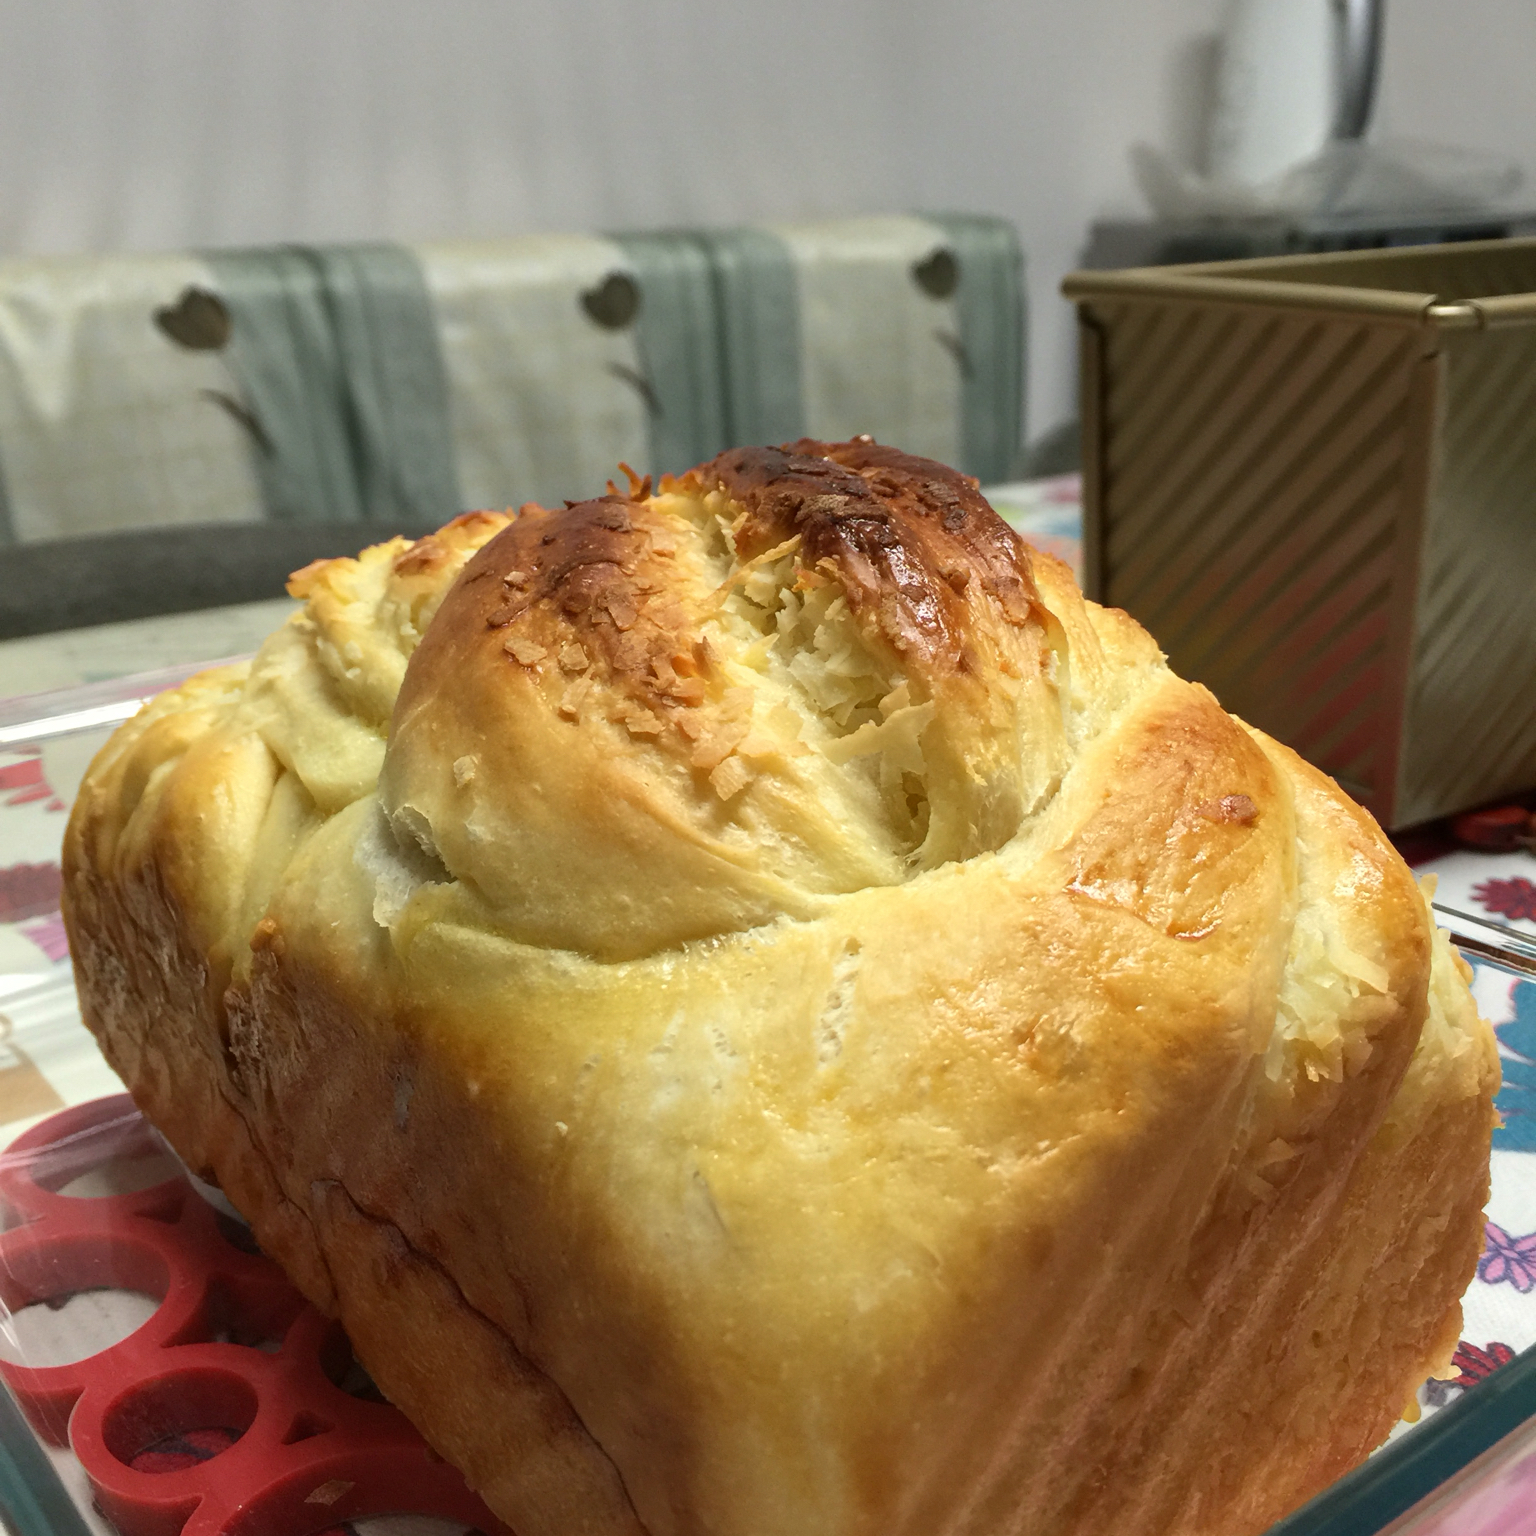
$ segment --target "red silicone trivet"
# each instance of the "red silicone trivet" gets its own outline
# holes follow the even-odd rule
[[[152,1317],[120,1342],[74,1363],[41,1367],[0,1361],[0,1373],[39,1436],[54,1445],[69,1445],[84,1468],[101,1510],[125,1536],[309,1536],[368,1516],[409,1513],[455,1520],[492,1536],[511,1535],[398,1411],[381,1400],[355,1365],[343,1330],[307,1303],[273,1262],[254,1250],[246,1230],[208,1205],[180,1173],[136,1192],[89,1198],[59,1192],[70,1181],[110,1161],[154,1155],[154,1136],[126,1094],[64,1110],[25,1132],[0,1159],[0,1200],[7,1228],[0,1235],[0,1301],[7,1313],[94,1289],[134,1290],[159,1301]]]

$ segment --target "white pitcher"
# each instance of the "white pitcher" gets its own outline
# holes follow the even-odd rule
[[[1383,0],[1231,0],[1223,31],[1210,150],[1210,171],[1216,177],[1256,186],[1319,151],[1331,139],[1361,138],[1369,121],[1379,58]]]

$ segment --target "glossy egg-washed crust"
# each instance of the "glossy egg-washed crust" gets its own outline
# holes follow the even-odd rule
[[[246,666],[206,674],[156,701],[111,740],[83,785],[66,840],[66,909],[85,1016],[135,1097],[193,1167],[216,1178],[312,1299],[342,1317],[369,1371],[522,1536],[977,1536],[1257,1532],[1368,1453],[1453,1342],[1479,1246],[1497,1065],[1491,1037],[1407,870],[1368,818],[1322,777],[1173,675],[1134,622],[1083,601],[1064,568],[1019,541],[961,475],[863,441],[732,452],[684,477],[560,509],[481,515],[298,573],[305,608]]]

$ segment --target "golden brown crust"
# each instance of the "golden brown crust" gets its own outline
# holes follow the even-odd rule
[[[1045,619],[1020,540],[982,497],[975,481],[942,465],[864,440],[835,445],[804,439],[784,448],[734,449],[692,472],[685,484],[724,489],[747,514],[734,536],[739,557],[748,561],[791,538],[800,537],[808,565],[834,569],[866,634],[879,637],[908,669],[968,671],[974,667],[974,629],[988,614],[971,593],[973,581],[1003,621],[1016,626]]]
[[[1084,604],[1060,567],[999,535],[963,478],[859,442],[717,461],[670,487],[485,525],[313,574],[308,614],[241,675],[198,681],[126,727],[91,771],[69,828],[66,882],[83,1009],[113,1063],[186,1157],[215,1174],[309,1293],[344,1317],[365,1364],[522,1533],[676,1536],[1007,1536],[1256,1532],[1366,1451],[1448,1338],[1476,1255],[1496,1060],[1410,877],[1379,833],[1332,785],[1171,675],[1131,621]],[[932,802],[930,830],[914,842],[885,770],[894,754]],[[696,762],[700,741],[735,708],[749,719],[731,754]],[[749,780],[723,795],[714,775],[757,732]],[[570,710],[562,648],[581,645],[588,688]],[[404,671],[386,754],[376,703]],[[642,706],[665,730],[630,729]]]
[[[400,687],[380,791],[394,831],[488,894],[515,935],[615,960],[824,908],[826,899],[1002,847],[1054,790],[1084,723],[1082,701],[1065,688],[1072,649],[1060,622],[1040,598],[1025,547],[962,477],[933,464],[856,442],[830,449],[848,462],[778,449],[724,456],[646,499],[640,487],[554,512],[530,507],[477,554],[445,598]]]
[[[645,505],[615,494],[571,506],[558,513],[531,506],[472,561],[453,595],[444,633],[482,621],[489,645],[505,654],[499,665],[536,669],[556,709],[580,718],[579,697],[598,679],[642,711],[622,717],[642,736],[652,720],[659,732],[667,715],[702,704],[708,660],[695,625],[670,589],[674,550],[664,521]]]

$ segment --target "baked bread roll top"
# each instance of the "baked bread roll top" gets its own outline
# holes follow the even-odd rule
[[[1001,847],[1057,787],[1080,727],[1067,635],[1040,597],[1018,540],[962,475],[867,442],[731,452],[653,497],[647,485],[554,512],[530,507],[472,560],[416,654],[399,700],[381,798],[397,836],[483,890],[518,937],[614,959],[787,916],[813,917],[833,894],[903,882],[919,872]]]

